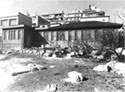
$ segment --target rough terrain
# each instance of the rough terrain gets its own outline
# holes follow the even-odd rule
[[[97,62],[91,58],[91,59],[80,58],[64,59],[48,59],[45,57],[40,57],[36,55],[32,55],[15,53],[13,54],[11,54],[4,57],[4,55],[1,55],[0,63],[2,63],[0,66],[1,76],[3,76],[0,80],[1,84],[0,87],[0,91],[3,92],[46,92],[42,90],[44,90],[48,84],[55,84],[56,86],[56,90],[53,92],[125,92],[125,85],[124,78],[123,76],[116,73],[108,72],[98,72],[93,70],[94,67],[98,65],[108,63],[106,62]],[[67,73],[71,71],[76,71],[83,74],[83,80],[78,83],[74,83],[66,82],[63,80],[68,77]],[[31,69],[31,66],[30,68],[28,67],[33,65],[31,64],[42,66],[44,67],[40,69]],[[21,71],[21,73],[17,74],[19,73],[16,72]],[[13,73],[18,73],[15,75],[13,75]]]

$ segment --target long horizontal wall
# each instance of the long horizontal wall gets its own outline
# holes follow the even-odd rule
[[[100,39],[99,36],[100,38],[99,34],[102,35],[103,35],[103,30],[109,31],[110,30],[114,30],[112,29],[90,29],[86,30],[72,30],[56,31],[40,31],[41,36],[45,38],[49,43],[49,46],[58,46],[56,45],[65,46],[63,47],[68,46],[73,43],[86,43],[92,45],[93,45],[93,46],[98,44],[98,40]]]

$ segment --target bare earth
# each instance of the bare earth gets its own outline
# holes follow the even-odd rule
[[[4,63],[10,60],[13,62],[12,60],[13,58],[17,58],[17,62],[19,62],[19,59],[22,58],[31,58],[31,61],[30,59],[26,62],[20,62],[19,64],[26,66],[26,65],[31,64],[36,64],[44,66],[44,68],[40,70],[35,70],[31,72],[25,72],[11,77],[13,77],[15,81],[9,85],[8,85],[6,89],[0,91],[3,92],[43,92],[42,90],[49,84],[55,84],[57,85],[57,89],[53,92],[125,92],[124,78],[122,76],[115,73],[107,72],[101,72],[93,71],[93,68],[98,65],[103,64],[105,63],[103,62],[98,62],[98,64],[95,60],[89,59],[78,58],[66,59],[49,59],[33,55],[21,54],[16,53],[8,56],[3,59],[0,61]],[[67,74],[67,73],[71,71],[76,71],[83,74],[83,81],[80,82],[76,84],[77,83],[73,83],[65,82],[64,79],[68,77]],[[15,60],[16,62],[16,59]]]

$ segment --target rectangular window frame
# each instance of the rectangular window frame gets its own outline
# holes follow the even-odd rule
[[[0,25],[3,26],[7,26],[7,20],[8,19],[4,19],[0,21]],[[6,23],[4,23],[5,21]]]
[[[11,19],[9,19],[9,26],[15,26],[16,24],[17,19],[15,18]],[[12,21],[16,22],[14,23],[14,25]],[[12,23],[12,24],[11,25],[11,23]]]

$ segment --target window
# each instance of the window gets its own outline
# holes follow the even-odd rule
[[[4,32],[4,40],[8,39],[7,38],[7,31],[4,30],[3,34]]]
[[[51,32],[51,41],[55,40],[54,39],[54,32]]]
[[[16,38],[16,30],[12,30],[11,33],[12,37],[11,35],[12,38],[10,39],[15,40]]]
[[[73,38],[74,34],[73,36],[73,31],[69,31],[69,39],[68,37],[69,41],[73,41],[74,39]]]
[[[65,40],[65,33],[63,32],[61,32],[60,36],[60,40]]]
[[[75,31],[75,41],[79,40],[78,39],[77,35],[77,31]]]
[[[8,40],[11,40],[11,31],[9,29],[8,34]]]
[[[13,33],[11,29],[10,32],[10,39],[13,40]]]
[[[10,19],[9,22],[10,27],[11,26],[16,25],[16,19]]]
[[[52,32],[51,33],[51,41],[53,41],[57,39],[56,37],[57,37],[56,33],[58,32],[54,31]]]
[[[7,20],[1,20],[1,26],[7,26]]]
[[[22,39],[21,38],[21,30],[18,30],[18,40]]]
[[[16,30],[6,30],[5,32],[5,29],[3,33],[4,37],[3,35],[4,39],[9,40],[16,40]]]
[[[57,40],[65,40],[65,36],[64,32],[60,31],[58,31],[57,34]]]
[[[48,39],[48,32],[44,32],[44,37],[47,41]]]
[[[81,30],[77,30],[73,31],[75,32],[75,39],[74,37],[75,41],[81,41]]]

